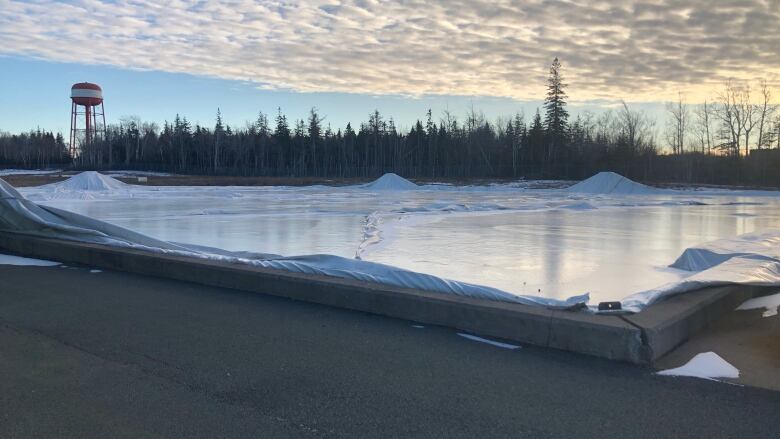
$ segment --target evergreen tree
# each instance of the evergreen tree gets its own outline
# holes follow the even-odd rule
[[[566,85],[563,81],[560,73],[561,65],[556,56],[551,66],[548,81],[547,92],[544,104],[545,112],[545,125],[547,137],[549,141],[548,145],[547,158],[548,161],[554,161],[556,157],[561,155],[560,149],[565,145],[567,134],[568,113],[566,109],[566,98],[565,89]]]
[[[225,136],[225,132],[220,110],[219,107],[217,111],[216,122],[214,132],[214,146],[213,169],[216,174],[219,164],[219,157],[222,138]]]
[[[533,121],[527,135],[527,141],[529,150],[529,154],[532,162],[538,165],[545,161],[543,156],[545,135],[540,113],[538,108],[537,108]]]
[[[317,152],[318,146],[321,142],[322,132],[322,124],[323,118],[318,113],[315,107],[311,108],[308,120],[308,134],[310,145],[311,169],[316,175],[317,171]]]

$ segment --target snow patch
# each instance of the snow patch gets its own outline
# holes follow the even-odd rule
[[[647,186],[633,181],[623,176],[613,172],[601,172],[568,188],[569,192],[596,194],[629,195],[636,195],[657,194],[663,192],[663,190]]]
[[[777,315],[780,307],[780,293],[777,294],[753,298],[746,301],[735,310],[751,310],[764,308],[765,312],[761,315],[764,317],[771,317]]]
[[[27,266],[56,266],[61,264],[59,262],[21,257],[10,255],[0,254],[0,265]]]
[[[415,190],[419,188],[419,186],[412,182],[394,173],[387,173],[378,179],[370,183],[363,185],[362,188],[371,190],[386,191]]]
[[[498,347],[513,350],[520,349],[521,347],[516,345],[505,343],[487,339],[469,334],[465,333],[458,333],[459,336],[466,338],[470,340],[488,344]]]
[[[740,377],[740,371],[714,352],[707,352],[698,354],[686,364],[680,367],[657,372],[658,375],[669,376],[678,376],[693,377],[717,381],[717,378],[730,378],[735,379]]]

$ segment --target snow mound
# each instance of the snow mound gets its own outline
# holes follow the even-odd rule
[[[628,195],[641,194],[652,194],[660,192],[662,190],[635,182],[619,174],[612,172],[601,172],[568,188],[568,191],[572,192],[592,194],[624,194]]]
[[[385,190],[389,191],[406,190],[413,190],[419,188],[419,186],[412,182],[394,173],[385,173],[383,176],[376,180],[363,186],[363,188],[373,190]]]
[[[128,185],[116,179],[106,175],[101,174],[95,171],[87,171],[76,175],[62,182],[46,185],[55,190],[74,191],[107,192],[117,190],[126,189]]]

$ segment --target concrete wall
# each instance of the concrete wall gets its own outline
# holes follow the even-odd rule
[[[671,299],[633,316],[595,315],[582,312],[551,310],[539,307],[476,299],[324,276],[294,273],[245,265],[154,253],[137,250],[0,232],[0,249],[15,254],[110,270],[115,270],[260,293],[405,319],[426,324],[446,326],[483,335],[539,346],[567,350],[610,359],[640,363],[651,362],[681,343],[743,297],[753,294],[749,289],[733,288],[708,289]]]

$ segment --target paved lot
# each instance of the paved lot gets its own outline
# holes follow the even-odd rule
[[[649,369],[556,351],[526,347],[514,351],[470,341],[445,328],[414,328],[410,322],[241,292],[112,272],[91,273],[85,268],[0,267],[0,437],[382,437],[711,437],[777,437],[780,393],[755,388],[653,375]]]

